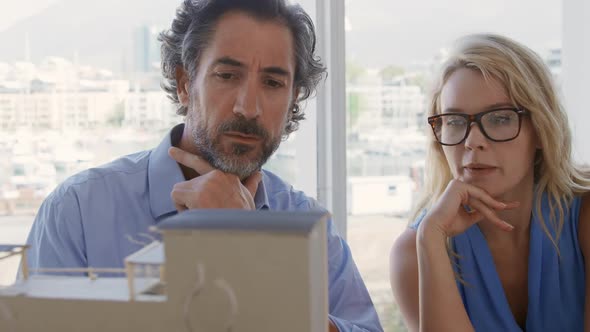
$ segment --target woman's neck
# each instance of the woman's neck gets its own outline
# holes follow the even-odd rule
[[[530,226],[534,197],[534,189],[532,184],[523,186],[522,185],[507,192],[500,196],[495,198],[500,201],[505,202],[518,202],[521,204],[517,207],[512,209],[501,211],[495,211],[499,218],[514,226],[514,230],[507,232],[500,229],[493,224],[485,220],[479,221],[479,227],[486,238],[488,242],[496,242],[499,244],[509,246],[517,246],[525,242],[528,243],[530,231]]]

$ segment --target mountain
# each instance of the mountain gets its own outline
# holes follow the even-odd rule
[[[495,32],[505,34],[522,42],[542,53],[549,43],[561,40],[561,11],[562,0],[501,0],[483,3],[466,0],[450,0],[446,1],[430,0],[404,1],[380,0],[346,0],[346,17],[351,28],[347,32],[346,43],[347,61],[353,61],[368,67],[383,67],[391,64],[404,66],[415,61],[430,60],[438,51],[463,34],[477,32]],[[133,67],[134,55],[134,29],[147,25],[169,26],[181,0],[60,0],[44,10],[17,23],[0,33],[0,62],[11,62],[24,59],[25,49],[25,35],[29,36],[31,60],[36,63],[45,56],[60,56],[73,60],[76,53],[81,64],[97,66],[120,72]],[[312,8],[316,1],[332,1],[328,0],[295,0]],[[530,8],[535,8],[535,15],[531,15]]]
[[[180,1],[164,0],[62,0],[54,4],[37,14],[16,23],[0,33],[0,44],[3,48],[0,52],[0,62],[10,63],[25,59],[26,40],[28,35],[31,62],[38,63],[44,56],[58,56],[73,60],[76,55],[81,64],[92,65],[118,71],[130,68],[133,60],[134,44],[133,38],[135,29],[145,25],[168,26],[174,16],[175,10]]]

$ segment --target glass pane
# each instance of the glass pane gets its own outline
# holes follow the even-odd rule
[[[0,44],[12,46],[0,48],[0,243],[23,243],[39,206],[55,186],[71,175],[87,168],[103,164],[123,155],[154,148],[174,125],[183,121],[160,87],[160,45],[156,38],[162,30],[168,28],[181,1],[154,1],[138,10],[137,3],[110,0],[68,2],[57,0],[32,0],[25,2],[13,1],[5,4],[0,11]],[[300,134],[315,130],[314,116],[308,116],[297,133],[291,136],[272,157],[266,168],[308,192],[310,196],[316,196],[315,186],[304,180],[315,168],[315,136]],[[0,284],[10,283],[13,279],[18,260],[7,264],[0,262]],[[314,17],[315,13],[315,0],[304,0],[301,5]],[[313,100],[307,103],[306,114],[313,114],[315,106]],[[113,15],[113,8],[117,8],[117,15]]]
[[[288,139],[282,142],[279,148],[276,152],[269,160],[265,168],[273,172],[282,177],[282,179],[292,184],[296,188],[305,192],[308,196],[317,198],[317,183],[315,182],[316,164],[316,121],[316,109],[315,98],[309,98],[302,106],[306,116],[305,120],[301,121],[298,130],[290,135]],[[316,0],[299,0],[291,2],[300,4],[313,20],[317,27],[315,12]]]
[[[0,28],[0,42],[14,47],[4,47],[0,53],[0,153],[2,162],[0,176],[0,242],[23,243],[38,207],[55,186],[71,175],[87,168],[103,164],[121,156],[154,147],[173,125],[182,121],[160,87],[158,34],[172,18],[175,8],[173,3],[162,1],[140,11],[130,4],[117,5],[119,16],[112,16],[113,2],[94,2],[90,1],[71,3],[55,0],[33,0],[26,3],[12,2],[3,7],[1,15],[8,18]],[[0,284],[10,282],[14,276],[15,260],[7,269],[4,264],[0,269]]]
[[[528,45],[545,58],[555,75],[559,75],[561,68],[561,1],[557,0],[475,3],[467,0],[439,1],[431,0],[411,1],[370,0],[366,1],[346,0],[346,86],[348,119],[347,125],[348,181],[348,240],[359,268],[373,298],[386,331],[406,331],[399,310],[393,300],[389,282],[389,252],[394,240],[407,227],[409,213],[422,186],[427,131],[431,130],[426,120],[425,111],[431,78],[451,42],[463,34],[481,32],[492,32],[504,34]],[[535,15],[530,15],[530,8],[535,8]]]

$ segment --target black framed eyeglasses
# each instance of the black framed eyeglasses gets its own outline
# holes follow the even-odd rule
[[[477,123],[480,130],[484,135],[488,139],[495,142],[506,142],[514,139],[519,135],[522,122],[522,117],[531,113],[526,110],[518,108],[500,108],[486,111],[471,115],[462,113],[444,113],[428,117],[428,121],[438,142],[443,145],[451,146],[461,144],[468,137],[472,123]]]

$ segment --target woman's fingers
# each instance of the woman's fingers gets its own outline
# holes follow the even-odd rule
[[[503,202],[499,201],[494,198],[484,190],[473,185],[465,184],[468,196],[470,201],[473,197],[478,200],[482,203],[491,208],[495,210],[501,210],[512,209],[520,206],[520,203],[515,201],[513,202]]]
[[[485,218],[485,219],[494,224],[503,230],[510,231],[514,229],[514,226],[511,225],[497,216],[497,214],[488,206],[481,201],[475,198],[470,198],[469,205]]]
[[[487,206],[495,210],[501,210],[514,208],[520,205],[518,202],[503,202],[499,201],[494,198],[484,190],[480,188],[462,181],[454,179],[449,184],[446,191],[450,193],[457,194],[462,204],[469,204],[469,200],[472,198],[476,198]]]
[[[495,199],[485,191],[483,189],[470,185],[466,185],[467,191],[470,202],[474,198],[487,206],[496,210],[500,210],[507,209],[508,205]]]
[[[508,202],[504,203],[506,204],[506,209],[512,209],[520,206],[520,202],[514,201],[516,202]]]
[[[478,222],[484,218],[484,217],[481,213],[477,211],[472,209],[471,211],[465,212],[465,215],[468,220],[470,225],[472,225]]]
[[[498,216],[498,212],[516,208],[521,205],[519,202],[502,202],[496,199],[484,190],[471,184],[465,183],[459,180],[452,180],[439,200],[432,210],[431,218],[427,219],[436,224],[448,236],[454,236],[462,233],[468,228],[484,219],[492,223],[497,227],[506,231],[512,231],[514,227]]]

